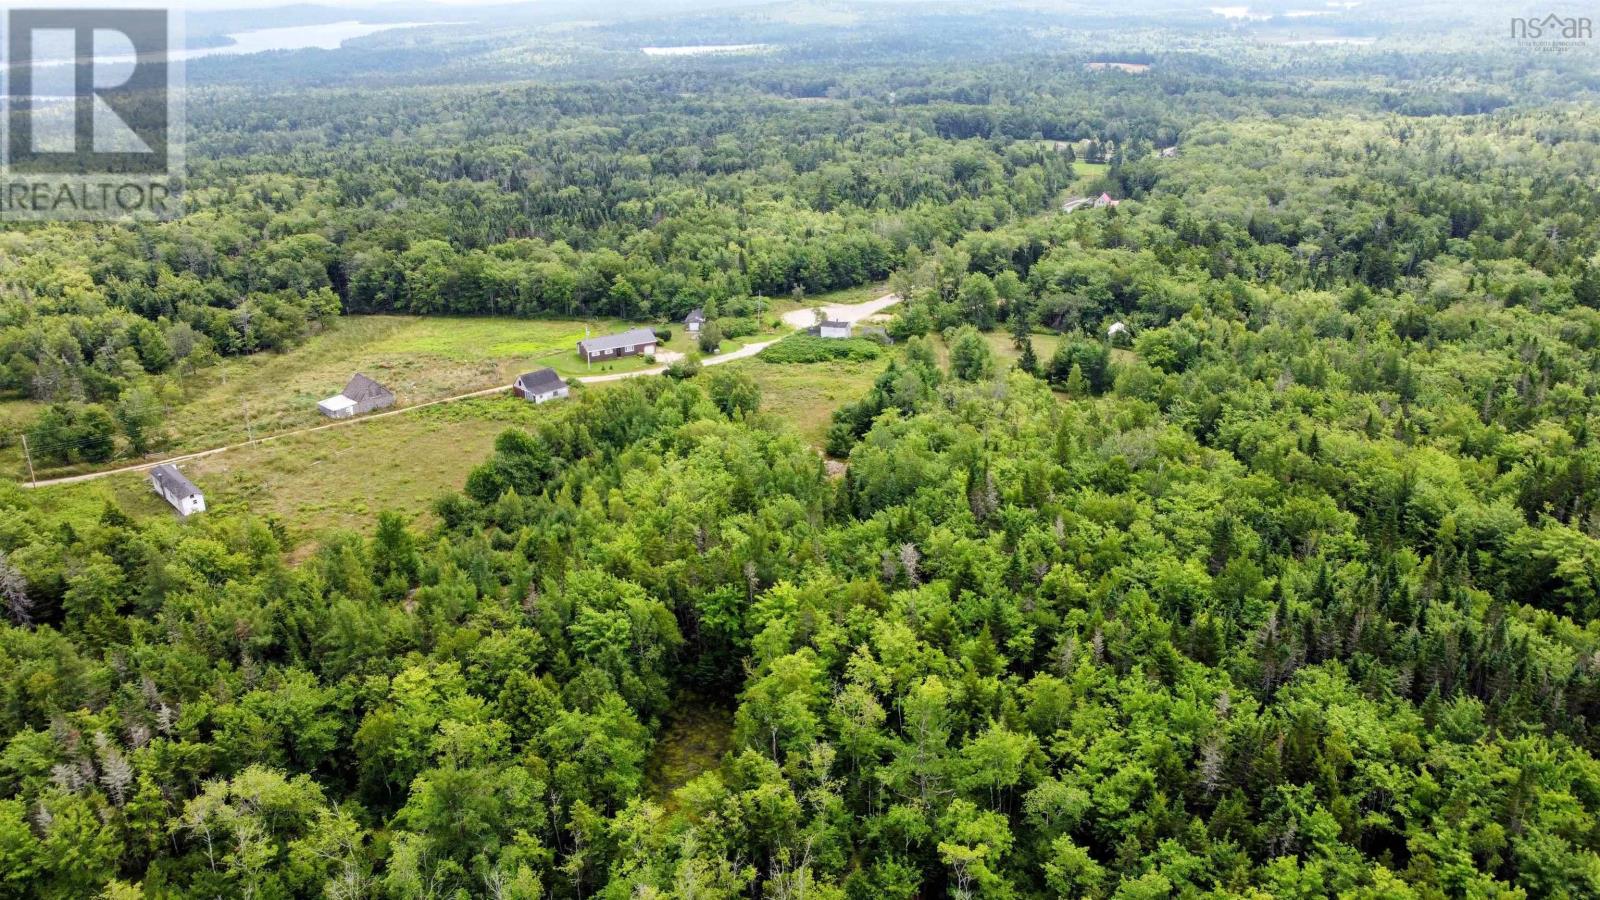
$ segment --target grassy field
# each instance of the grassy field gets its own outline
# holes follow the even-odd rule
[[[507,427],[528,426],[561,407],[532,405],[508,396],[467,400],[316,432],[289,436],[182,463],[181,468],[205,493],[211,510],[243,509],[281,519],[302,547],[314,546],[316,535],[332,527],[370,531],[378,512],[392,508],[423,524],[431,520],[430,503],[444,492],[461,489],[470,470],[489,456],[495,436]],[[871,362],[775,365],[752,359],[727,364],[755,379],[763,391],[762,407],[792,427],[814,446],[822,447],[833,410],[864,393],[886,365],[888,356]],[[149,490],[144,474],[128,473],[77,484],[45,488],[55,502],[97,517],[105,499],[112,499],[134,517],[172,516],[172,510]],[[610,385],[578,387],[578,390],[608,390]]]
[[[581,322],[482,318],[368,317],[351,317],[291,352],[228,360],[185,381],[186,401],[171,412],[165,426],[174,439],[167,452],[205,449],[245,440],[245,411],[256,436],[322,424],[315,402],[340,390],[351,373],[360,371],[395,389],[401,406],[510,383],[520,372],[550,363],[569,375],[585,373],[572,347],[583,334]],[[556,407],[536,407],[507,396],[469,400],[304,434],[291,435],[183,463],[181,469],[205,491],[211,510],[242,509],[279,518],[304,547],[314,546],[316,534],[330,528],[370,529],[379,511],[393,508],[418,521],[431,519],[430,503],[442,493],[461,488],[469,471],[489,455],[494,438],[506,427],[531,424]],[[727,365],[754,378],[763,390],[763,407],[820,449],[834,409],[862,395],[887,364],[888,355],[873,361],[779,365],[748,358]],[[52,502],[94,518],[108,498],[136,517],[172,516],[172,510],[150,491],[143,473],[129,473],[89,482],[48,488]],[[883,295],[883,285],[810,297],[806,303],[855,303]],[[42,407],[17,400],[0,405],[0,420],[24,421]],[[645,366],[639,357],[587,370],[595,375]],[[672,350],[693,349],[681,326],[673,326]],[[777,336],[765,333],[724,342],[723,350]],[[0,460],[13,463],[23,468],[16,448],[0,449]],[[625,326],[606,321],[593,326],[594,334]]]
[[[182,380],[183,400],[167,411],[162,427],[167,439],[160,454],[189,452],[242,442],[247,439],[322,424],[316,402],[338,393],[354,373],[364,373],[395,391],[399,407],[510,384],[522,372],[550,365],[566,376],[631,371],[651,365],[641,356],[587,366],[577,357],[575,343],[584,337],[584,321],[394,316],[351,316],[288,352],[229,358]],[[43,406],[26,401],[0,403],[0,428],[21,429]],[[5,473],[25,478],[26,468],[19,447],[0,444],[0,465]],[[601,320],[589,324],[595,336],[636,327],[619,321]],[[676,326],[666,349],[688,353],[694,342]],[[93,470],[88,466],[41,469],[41,476]],[[757,337],[725,342],[726,350]]]
[[[227,359],[181,380],[182,400],[169,409],[161,427],[166,439],[157,452],[164,455],[202,450],[321,424],[316,402],[340,392],[353,373],[364,373],[395,391],[399,408],[511,383],[520,373],[549,365],[568,378],[619,373],[647,368],[653,363],[640,355],[588,366],[577,356],[575,344],[588,333],[595,336],[640,326],[615,320],[556,320],[483,317],[350,316],[288,352]],[[816,304],[856,303],[883,295],[887,287],[877,284],[805,298],[776,300],[762,318],[763,332],[723,341],[721,352],[782,336],[788,329],[770,326],[784,311]],[[0,402],[0,472],[19,479],[28,475],[17,435],[44,407],[28,400],[5,400]],[[671,339],[661,349],[678,353],[697,352],[695,342],[680,323],[671,323]],[[41,467],[40,477],[92,471],[96,466]]]
[[[1107,164],[1085,162],[1080,160],[1072,163],[1076,180],[1072,192],[1082,193],[1106,174],[1110,168]]]
[[[0,400],[0,474],[18,473],[25,476],[26,467],[20,443],[21,432],[45,407],[41,404],[25,399]]]
[[[507,396],[475,399],[344,427],[282,438],[183,463],[180,468],[205,492],[210,510],[243,509],[280,518],[298,540],[331,528],[369,529],[379,511],[392,508],[414,519],[429,519],[431,501],[445,492],[461,489],[470,470],[489,456],[494,438],[507,427],[530,424],[549,410]],[[169,516],[173,511],[149,489],[144,474],[129,473],[77,484],[42,489],[61,502],[97,511],[105,498],[112,498],[133,516]]]
[[[189,399],[168,418],[167,427],[175,450],[207,448],[237,441],[246,435],[246,415],[255,434],[271,433],[319,424],[316,402],[339,392],[352,374],[361,372],[394,390],[399,407],[511,383],[521,372],[548,365],[566,374],[583,374],[586,368],[576,355],[575,344],[585,335],[582,321],[386,316],[361,316],[342,319],[334,329],[289,352],[231,359],[202,373],[185,388]],[[641,356],[593,367],[592,372],[620,371],[645,366]],[[594,335],[625,329],[623,322],[600,321],[591,326]],[[674,343],[688,344],[687,338],[674,334]]]
[[[996,330],[982,335],[995,356],[998,366],[1011,367],[1020,356],[1020,351],[1014,348],[1010,334],[1002,330]],[[1047,364],[1062,340],[1062,336],[1054,333],[1034,333],[1032,339],[1035,353],[1041,365]],[[949,366],[949,347],[941,337],[935,336],[933,341],[936,357],[942,366]]]
[[[824,446],[833,411],[841,406],[862,396],[886,367],[891,356],[887,354],[880,359],[856,362],[834,362],[803,364],[772,364],[756,358],[729,364],[730,369],[749,375],[760,386],[762,393],[761,409],[776,416],[794,429],[811,445],[820,449]]]

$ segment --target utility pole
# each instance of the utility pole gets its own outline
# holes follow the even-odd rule
[[[22,444],[27,462],[29,473],[30,483],[36,485],[37,481],[31,457],[31,452],[29,448],[26,433],[22,434]]]
[[[241,399],[241,405],[247,430],[247,438],[250,442],[254,442],[253,431],[253,427],[249,415],[247,402]]]

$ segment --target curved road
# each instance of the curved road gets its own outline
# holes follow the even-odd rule
[[[159,465],[181,463],[284,438],[354,425],[433,406],[504,393],[510,386],[497,386],[371,414],[273,434],[213,448],[91,473],[21,483],[22,487],[33,488],[84,482],[116,475],[146,471]],[[900,301],[899,295],[888,294],[873,300],[858,304],[824,307],[824,313],[828,319],[856,322],[876,314]],[[722,355],[702,360],[702,365],[716,365],[751,357],[780,340],[773,339],[746,345]],[[667,367],[661,366],[612,374],[577,377],[571,380],[586,384],[602,383],[664,373]],[[783,322],[797,330],[813,325],[815,315],[811,309],[802,309],[783,314]]]

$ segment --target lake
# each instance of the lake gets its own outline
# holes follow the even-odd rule
[[[179,58],[190,59],[221,55],[239,55],[263,52],[308,49],[337,49],[347,40],[366,36],[387,30],[448,23],[411,22],[399,23],[367,23],[351,20],[325,24],[262,29],[229,34],[234,43],[224,46],[189,49],[174,55]]]

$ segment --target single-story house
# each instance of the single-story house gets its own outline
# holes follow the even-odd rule
[[[1113,207],[1118,205],[1120,201],[1112,198],[1109,194],[1103,192],[1095,201],[1094,205],[1096,208]]]
[[[1107,330],[1107,336],[1109,340],[1115,340],[1119,338],[1127,338],[1131,337],[1131,331],[1128,325],[1124,322],[1119,320],[1110,325]]]
[[[519,376],[513,386],[514,392],[523,399],[539,404],[552,399],[569,397],[569,385],[551,368],[546,367],[542,369]]]
[[[319,411],[329,418],[344,418],[393,405],[396,398],[392,391],[362,374],[357,373],[349,382],[342,393],[326,399],[318,404]]]
[[[653,355],[656,351],[658,339],[652,330],[644,328],[637,328],[622,333],[581,340],[577,343],[578,354],[588,362],[634,355]]]
[[[177,510],[180,515],[186,517],[194,513],[205,511],[206,507],[203,493],[172,464],[161,464],[150,470],[149,477],[152,488]]]
[[[837,339],[852,337],[852,324],[847,321],[823,320],[809,330],[810,334],[824,338]]]
[[[1159,154],[1161,158],[1175,158],[1179,152],[1176,146],[1162,148]]]
[[[691,334],[698,334],[706,320],[702,307],[690,311],[685,318],[684,323],[686,330]]]

